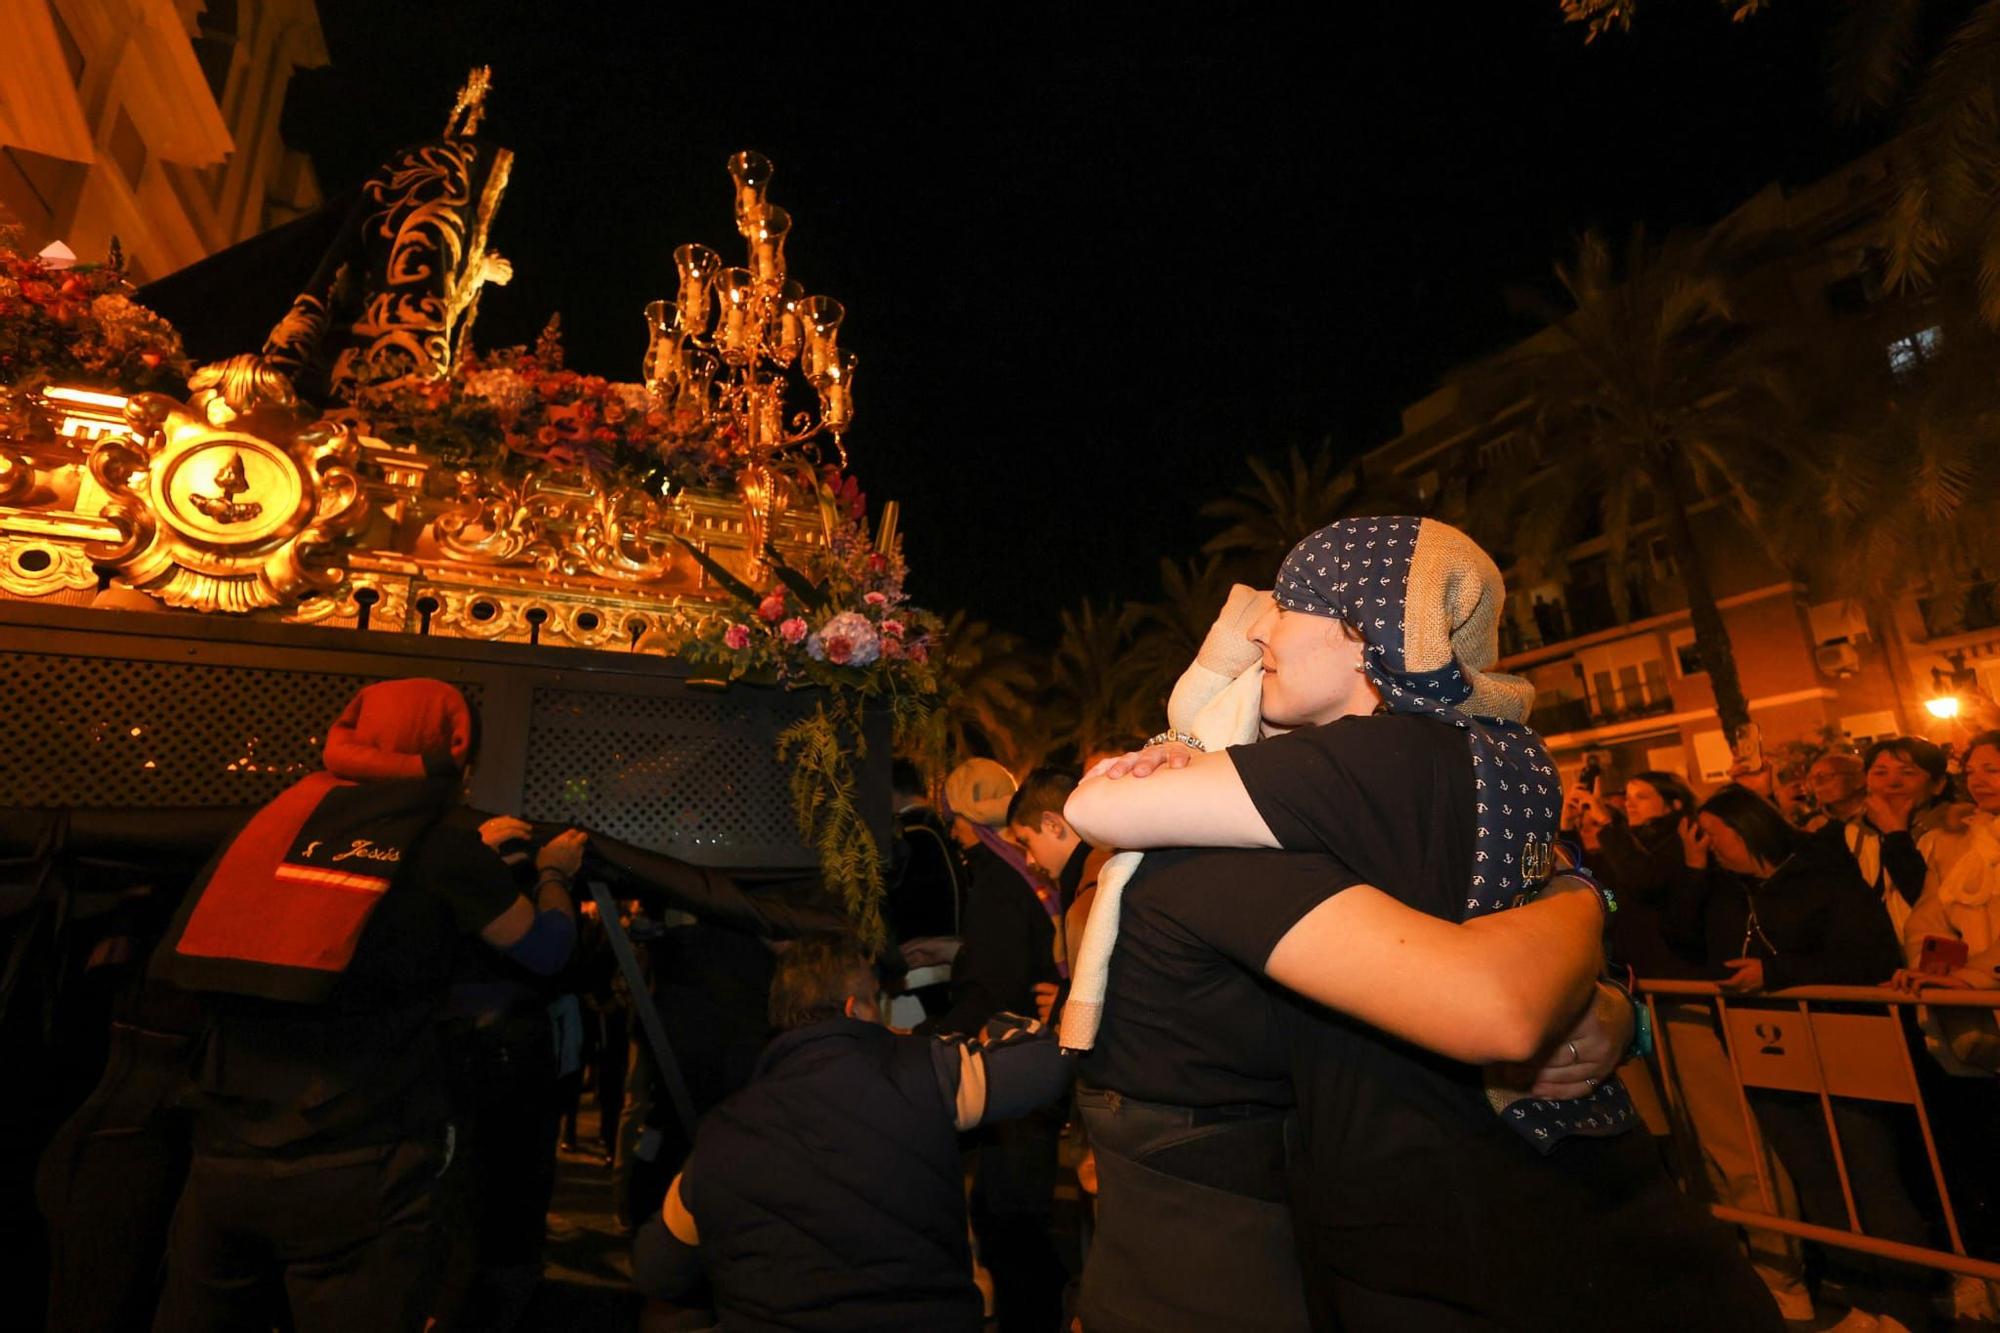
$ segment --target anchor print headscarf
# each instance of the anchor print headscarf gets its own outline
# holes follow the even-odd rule
[[[1562,795],[1559,775],[1539,736],[1524,724],[1535,695],[1527,681],[1490,670],[1498,656],[1498,628],[1505,587],[1496,564],[1467,534],[1437,520],[1406,517],[1344,519],[1313,532],[1293,548],[1278,572],[1273,596],[1288,611],[1339,618],[1364,639],[1363,670],[1391,712],[1434,715],[1467,732],[1474,773],[1475,818],[1474,861],[1463,916],[1483,915],[1527,902],[1550,877]],[[1613,1077],[1584,1098],[1552,1102],[1494,1088],[1488,1094],[1501,1117],[1544,1153],[1570,1134],[1607,1135],[1627,1130],[1636,1119],[1626,1090]]]

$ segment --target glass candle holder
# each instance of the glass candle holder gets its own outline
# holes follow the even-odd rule
[[[698,244],[685,244],[676,249],[674,257],[680,280],[677,302],[680,333],[699,338],[706,332],[711,312],[713,279],[723,266],[721,256],[711,248]]]
[[[783,282],[785,272],[784,242],[792,224],[791,214],[780,206],[768,205],[753,219],[749,236],[752,271],[760,282],[774,286]]]
[[[760,313],[755,276],[746,268],[731,268],[724,271],[718,283],[718,314],[715,329],[715,343],[723,358],[732,365],[744,365],[756,355],[761,340]]]
[[[733,154],[728,161],[728,169],[735,186],[735,216],[739,233],[750,237],[755,219],[765,208],[767,190],[775,169],[768,158],[752,149]]]
[[[802,323],[803,337],[804,371],[808,378],[816,381],[826,373],[829,366],[834,364],[837,353],[837,333],[844,316],[844,307],[836,299],[826,296],[812,296],[799,303],[798,310]]]

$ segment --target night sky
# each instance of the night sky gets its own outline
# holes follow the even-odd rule
[[[795,217],[787,252],[793,276],[847,305],[841,345],[860,354],[851,458],[871,501],[900,500],[917,599],[1052,642],[1057,610],[1086,596],[1125,600],[1153,595],[1159,557],[1191,555],[1213,530],[1197,508],[1247,476],[1242,460],[1328,439],[1348,454],[1392,438],[1400,411],[1459,361],[1528,331],[1503,297],[1508,286],[1542,281],[1582,228],[1705,222],[1771,181],[1810,182],[1880,136],[1880,128],[1841,129],[1826,107],[1822,5],[1793,0],[1742,26],[1711,0],[1651,0],[1638,33],[1586,47],[1549,0],[1451,5],[1339,5],[1308,21],[1263,6],[1093,3],[681,5],[323,0],[332,68],[298,75],[286,137],[313,155],[327,194],[355,185],[394,146],[437,133],[469,65],[491,63],[496,81],[483,134],[517,153],[512,183],[493,235],[517,277],[481,301],[480,345],[526,342],[560,309],[572,367],[637,380],[645,301],[673,293],[672,247],[699,239],[740,263],[725,157],[754,146],[778,164],[770,196]]]

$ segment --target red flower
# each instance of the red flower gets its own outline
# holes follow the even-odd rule
[[[747,626],[739,623],[731,625],[724,634],[725,645],[733,650],[741,650],[748,647],[750,639],[750,631]]]
[[[785,618],[785,604],[782,592],[774,591],[762,599],[757,608],[757,615],[766,622],[775,623]]]
[[[878,552],[871,552],[866,561],[868,572],[872,574],[880,574],[886,572],[888,565],[886,558]]]

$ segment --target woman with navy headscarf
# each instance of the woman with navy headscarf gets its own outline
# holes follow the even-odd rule
[[[1264,740],[1197,755],[1175,741],[1103,767],[1080,787],[1065,814],[1082,836],[1103,846],[1275,848],[1330,857],[1343,871],[1321,893],[1273,895],[1251,880],[1221,886],[1238,940],[1270,941],[1260,971],[1334,1013],[1301,1013],[1290,1026],[1298,1132],[1290,1192],[1313,1325],[1356,1329],[1568,1327],[1777,1329],[1777,1312],[1729,1235],[1686,1202],[1665,1177],[1617,1082],[1581,1072],[1575,1025],[1599,961],[1606,902],[1550,870],[1562,790],[1540,739],[1525,724],[1533,687],[1493,671],[1503,587],[1494,562],[1461,532],[1431,519],[1371,518],[1339,521],[1306,537],[1280,568],[1271,604],[1249,624]],[[1071,1002],[1086,1013],[1098,982],[1099,919],[1094,915]],[[1101,1005],[1108,1038],[1119,1020],[1121,969],[1111,962]],[[1088,1047],[1097,1034],[1066,1029],[1064,1046]],[[1527,1060],[1540,1075],[1490,1063]]]

